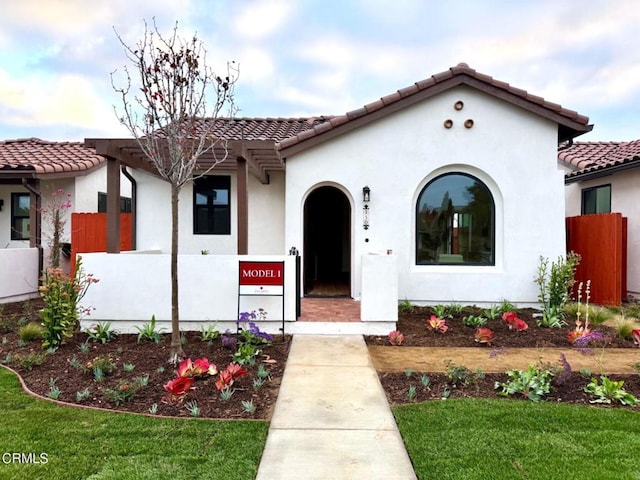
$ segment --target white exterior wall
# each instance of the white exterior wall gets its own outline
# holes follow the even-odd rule
[[[248,183],[249,199],[249,214],[248,253],[253,254],[259,254],[278,255],[287,254],[290,246],[285,245],[284,233],[285,217],[285,172],[271,172],[270,177],[270,182],[266,185],[261,184],[255,177],[250,175]]]
[[[286,246],[294,245],[303,250],[303,206],[308,194],[320,185],[333,185],[345,193],[352,208],[352,295],[361,297],[361,257],[370,253],[383,253],[390,249],[396,257],[398,272],[398,297],[418,303],[494,303],[504,299],[520,304],[537,303],[537,286],[533,281],[540,255],[551,258],[564,254],[565,245],[563,172],[557,166],[557,124],[467,87],[458,87],[435,97],[287,159],[286,212]],[[482,180],[493,194],[496,214],[495,249],[496,265],[489,267],[465,266],[415,266],[415,208],[420,191],[430,180],[445,172],[466,172]],[[365,184],[371,188],[370,229],[362,229],[362,188]],[[474,128],[468,129],[463,126],[465,119],[474,119]],[[464,109],[456,112],[454,104],[458,99],[464,102]],[[447,118],[455,123],[449,131],[442,126]]]
[[[249,254],[284,254],[284,175],[280,173],[271,174],[270,184],[263,185],[249,174],[248,186],[249,194],[248,202],[249,212]],[[156,177],[142,171],[133,171],[137,184],[137,250],[158,250],[169,254],[171,247],[171,218],[170,185]],[[231,179],[230,204],[231,208],[231,235],[193,235],[193,184],[188,184],[183,187],[179,199],[179,251],[183,254],[198,254],[207,249],[210,255],[232,255],[237,253],[237,178],[235,172],[213,171],[213,175],[230,175]]]
[[[620,213],[627,218],[627,290],[629,294],[636,298],[640,298],[640,169],[632,169],[614,175],[591,180],[569,184],[565,187],[566,205],[566,217],[581,215],[581,193],[583,189],[611,184],[611,212]]]

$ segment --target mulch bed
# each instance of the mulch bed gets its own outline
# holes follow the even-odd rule
[[[571,349],[566,337],[575,325],[568,325],[562,328],[537,328],[534,314],[539,313],[533,309],[518,309],[518,316],[527,322],[529,328],[522,332],[510,331],[507,325],[500,319],[489,320],[485,326],[496,334],[490,346],[477,344],[474,339],[475,328],[463,325],[462,318],[470,314],[480,315],[480,310],[471,307],[447,320],[448,329],[445,334],[428,331],[425,321],[434,313],[429,307],[414,307],[413,312],[404,312],[399,315],[398,329],[405,336],[402,346],[390,347],[396,356],[406,347],[472,347],[485,349],[488,353],[504,349],[557,347]],[[466,385],[452,383],[445,373],[400,371],[402,372],[379,372],[380,381],[391,404],[402,404],[447,398],[503,398],[496,395],[495,382],[505,382],[509,379],[506,374],[487,373]],[[578,404],[588,404],[593,398],[584,393],[584,388],[590,381],[592,377],[599,378],[600,372],[594,371],[588,376],[575,371],[553,381],[551,393],[545,397],[546,401],[551,401]],[[617,337],[614,329],[606,326],[593,327],[604,334],[605,340],[598,348],[621,348],[638,349],[633,341]],[[608,374],[611,380],[624,380],[624,389],[640,399],[640,374]],[[369,346],[388,346],[389,342],[387,336],[366,336],[365,340]],[[447,358],[455,358],[453,366],[468,368],[472,373],[476,373],[476,366],[465,363],[464,358],[452,355]],[[428,387],[422,386],[422,374],[429,377]],[[409,388],[415,386],[415,396],[409,399]],[[509,398],[523,398],[516,395]],[[621,404],[611,404],[617,407]]]
[[[88,342],[89,351],[83,354],[80,347],[88,338],[85,333],[78,333],[68,340],[53,354],[47,355],[41,365],[28,369],[20,359],[32,354],[42,354],[41,341],[33,341],[21,347],[18,335],[8,329],[7,320],[24,318],[20,323],[30,319],[36,322],[39,303],[31,301],[26,311],[19,304],[5,305],[1,313],[0,338],[5,338],[0,345],[0,363],[10,351],[14,358],[7,366],[14,370],[22,377],[25,384],[32,392],[44,397],[50,392],[50,382],[52,378],[60,391],[59,401],[90,407],[149,414],[153,404],[157,406],[156,415],[176,417],[190,417],[186,402],[196,402],[202,418],[233,419],[270,419],[274,407],[289,351],[291,337],[278,335],[272,344],[264,347],[258,359],[270,373],[262,387],[254,388],[258,365],[245,365],[248,374],[236,380],[232,387],[234,393],[230,400],[222,400],[215,384],[217,376],[197,379],[194,390],[186,394],[182,401],[175,401],[162,386],[176,376],[174,367],[167,363],[170,352],[170,335],[164,335],[162,342],[158,344],[147,341],[138,342],[137,335],[120,335],[113,341],[105,344]],[[184,352],[193,360],[204,356],[220,370],[224,370],[232,360],[233,351],[223,347],[221,338],[208,344],[200,340],[200,332],[186,332],[185,337]],[[117,406],[106,398],[105,389],[118,388],[119,381],[148,376],[148,385],[138,390],[131,400]],[[101,382],[95,382],[92,370],[84,372],[70,363],[74,358],[83,365],[110,354],[117,368]],[[89,398],[78,401],[76,397],[77,392],[81,392],[89,387]],[[250,413],[245,410],[242,401],[253,403],[256,412]],[[132,372],[124,372],[123,364],[134,365]]]

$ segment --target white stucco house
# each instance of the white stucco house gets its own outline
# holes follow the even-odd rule
[[[290,250],[295,247],[301,257],[300,295],[346,295],[362,301],[362,320],[393,320],[398,300],[427,304],[444,303],[491,304],[506,299],[522,305],[536,304],[538,291],[533,280],[541,255],[553,259],[565,253],[564,172],[556,160],[558,145],[591,130],[586,117],[460,64],[343,115],[297,119],[243,118],[223,121],[231,155],[208,176],[184,187],[180,199],[181,317],[188,321],[234,319],[237,298],[238,258],[284,258],[287,263],[287,304],[284,315],[287,322],[295,320]],[[136,234],[138,251],[124,255],[88,255],[84,261],[101,280],[90,295],[98,317],[112,320],[169,319],[168,260],[152,260],[149,255],[166,258],[170,250],[170,206],[168,185],[158,178],[133,139],[86,139],[86,145],[105,157],[113,178],[108,195],[116,199],[120,194],[115,175],[126,164],[136,184]],[[108,213],[110,232],[116,232],[118,217]],[[118,248],[113,239],[107,250],[117,254]]]
[[[60,204],[62,198],[70,201],[70,208],[63,208],[65,227],[61,241],[69,244],[71,227],[70,216],[72,212],[102,212],[106,203],[106,159],[85,148],[81,142],[54,142],[33,138],[0,141],[0,303],[17,301],[38,295],[38,279],[47,262],[52,231],[51,219],[47,217],[46,211],[53,202]],[[130,202],[130,186],[123,181],[124,201]],[[61,267],[68,268],[68,259],[63,258]]]
[[[621,142],[616,141],[602,142],[574,142],[565,148],[561,148],[558,154],[558,159],[567,172],[565,177],[566,217],[608,213],[619,213],[627,219],[626,240],[627,249],[626,254],[626,296],[631,299],[640,299],[640,140]],[[601,256],[606,256],[608,252],[601,252]]]

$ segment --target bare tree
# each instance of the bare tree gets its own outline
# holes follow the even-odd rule
[[[154,18],[153,29],[149,29],[146,22],[144,36],[134,48],[127,45],[116,31],[116,35],[139,78],[139,90],[132,88],[133,83],[128,68],[124,67],[126,80],[124,87],[117,87],[112,73],[112,84],[115,91],[121,95],[123,111],[118,117],[120,121],[134,136],[143,152],[157,170],[159,175],[171,185],[171,207],[172,225],[171,248],[171,306],[172,328],[170,362],[175,364],[185,356],[181,344],[179,324],[178,253],[179,240],[178,227],[178,202],[181,188],[195,178],[207,173],[216,165],[225,160],[228,154],[227,145],[219,133],[214,136],[213,128],[221,122],[216,120],[226,107],[229,120],[235,113],[234,86],[238,76],[238,67],[232,62],[227,64],[227,75],[219,76],[205,64],[206,50],[195,34],[189,42],[179,37],[177,22],[170,36],[163,36],[159,31]],[[208,168],[204,171],[198,169],[198,159],[206,154]]]

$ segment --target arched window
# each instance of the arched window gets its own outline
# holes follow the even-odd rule
[[[464,173],[448,173],[437,177],[428,183],[419,195],[416,210],[416,264],[421,265],[495,265],[495,206],[492,194],[484,183],[475,177]]]

